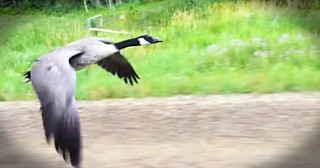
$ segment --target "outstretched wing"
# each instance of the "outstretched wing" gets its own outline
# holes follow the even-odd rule
[[[40,101],[44,128],[46,137],[49,144],[52,135],[54,137],[56,150],[63,155],[64,160],[70,159],[72,166],[78,167],[80,163],[81,148],[80,125],[79,116],[76,105],[74,96],[76,80],[76,73],[70,65],[68,59],[75,55],[81,53],[77,51],[59,51],[59,50],[49,54],[47,57],[43,57],[35,62],[30,74],[32,85]]]
[[[129,82],[132,86],[134,82],[137,83],[140,78],[137,74],[134,69],[125,57],[119,52],[116,53],[97,62],[97,66],[98,65],[107,71],[113,74],[113,75],[117,75],[119,78],[124,79],[125,83],[128,83],[129,80]]]

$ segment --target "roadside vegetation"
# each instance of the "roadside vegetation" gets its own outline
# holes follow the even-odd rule
[[[279,7],[273,2],[212,2],[208,0],[196,1],[187,0],[174,2],[169,0],[164,0],[151,3],[141,3],[135,2],[115,5],[114,11],[107,7],[89,8],[88,14],[81,8],[64,12],[27,9],[19,10],[8,8],[0,8],[0,65],[2,73],[0,83],[0,100],[11,100],[34,99],[35,95],[30,84],[23,83],[22,73],[30,69],[34,60],[41,55],[55,48],[87,36],[87,26],[86,19],[97,14],[102,14],[104,18],[103,28],[118,30],[130,31],[133,37],[144,34],[150,29],[151,34],[164,40],[163,44],[125,49],[124,53],[134,67],[141,78],[139,85],[133,87],[95,65],[79,72],[77,78],[77,99],[92,99],[175,95],[192,94],[257,93],[320,91],[320,14],[319,9],[301,9],[293,7]],[[110,38],[116,41],[124,39],[128,36],[102,33],[97,36]]]

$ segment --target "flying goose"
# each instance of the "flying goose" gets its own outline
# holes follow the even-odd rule
[[[47,142],[48,144],[53,136],[56,150],[67,162],[67,155],[73,167],[80,167],[81,157],[81,140],[80,121],[75,99],[76,77],[76,72],[92,64],[96,64],[114,75],[116,75],[127,83],[133,84],[138,82],[139,77],[131,65],[120,51],[125,48],[135,46],[139,46],[153,44],[162,42],[162,40],[147,35],[143,35],[138,37],[114,43],[107,39],[99,38],[87,38],[76,41],[62,47],[52,50],[46,55],[40,57],[35,61],[31,70],[24,73],[24,77],[31,82],[40,102],[44,129]]]

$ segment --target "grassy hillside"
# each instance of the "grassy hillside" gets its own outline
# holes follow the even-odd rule
[[[145,33],[147,28],[151,28],[151,35],[156,36],[164,40],[162,44],[144,47],[131,48],[124,51],[125,55],[131,62],[142,79],[139,85],[133,87],[125,84],[123,81],[94,65],[78,73],[77,98],[82,99],[92,99],[152,96],[166,96],[180,94],[247,93],[251,92],[262,93],[297,91],[320,91],[320,41],[318,36],[320,28],[320,12],[315,10],[309,11],[285,8],[276,8],[272,4],[248,3],[239,4],[233,3],[211,3],[204,1],[191,5],[168,1],[162,1],[151,4],[128,4],[116,5],[114,13],[108,8],[90,9],[89,14],[80,9],[67,13],[56,13],[30,10],[26,11],[7,9],[0,9],[0,65],[2,72],[0,83],[0,100],[35,99],[31,84],[24,84],[21,73],[29,69],[36,58],[52,49],[87,36],[86,28],[86,19],[96,14],[104,14],[104,28],[131,31],[134,37]],[[98,36],[111,38],[116,41],[125,39],[127,36],[102,33]]]

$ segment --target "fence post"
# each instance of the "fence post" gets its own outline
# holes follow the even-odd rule
[[[112,7],[112,4],[111,0],[108,0],[109,9],[110,8]]]
[[[83,0],[86,13],[88,13],[87,1],[86,3],[86,1],[88,0]]]

